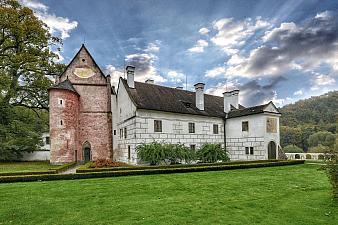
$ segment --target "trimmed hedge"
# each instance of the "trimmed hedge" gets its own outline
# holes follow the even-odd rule
[[[72,174],[60,174],[38,175],[18,176],[14,176],[0,177],[0,183],[20,182],[39,181],[62,180],[82,179],[95,178],[112,177],[125,176],[140,175],[163,174],[178,173],[197,172],[212,171],[227,170],[238,169],[253,168],[268,167],[289,165],[304,164],[304,160],[290,160],[286,161],[273,161],[262,163],[257,163],[234,164],[236,163],[226,165],[224,164],[212,165],[206,166],[206,165],[195,167],[183,167],[154,169],[124,170],[117,171],[99,172],[84,173]]]
[[[13,176],[36,175],[54,174],[57,174],[64,171],[73,166],[76,165],[76,162],[71,162],[73,163],[64,164],[52,169],[41,171],[35,171],[17,172],[8,172],[0,173],[0,177],[3,176]]]
[[[173,168],[192,167],[196,167],[224,165],[240,164],[255,163],[275,162],[279,160],[253,160],[251,161],[238,161],[226,162],[206,163],[185,164],[164,165],[150,166],[152,165],[140,166],[135,166],[129,165],[131,166],[116,167],[96,168],[89,168],[87,164],[81,167],[76,170],[77,173],[100,172],[114,171],[127,170],[134,170],[155,169],[162,169]]]

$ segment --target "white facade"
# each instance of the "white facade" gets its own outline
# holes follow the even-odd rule
[[[276,107],[268,105],[265,109],[263,113],[226,119],[226,134],[224,134],[224,118],[204,116],[200,115],[176,113],[142,109],[138,109],[128,94],[125,86],[120,82],[118,87],[117,94],[113,96],[112,104],[113,120],[113,134],[114,160],[133,164],[137,164],[137,160],[136,147],[144,143],[150,143],[154,141],[169,143],[180,143],[192,148],[198,148],[205,143],[219,143],[223,147],[226,140],[226,148],[229,153],[232,160],[259,160],[268,159],[268,146],[271,141],[275,142],[276,148],[275,159],[278,154],[277,151],[279,144],[279,114],[276,114]],[[276,124],[276,132],[267,132],[267,118],[275,118]],[[242,122],[248,121],[249,127],[248,131],[242,131]],[[161,121],[161,131],[155,131],[155,121]],[[194,123],[194,133],[189,133],[189,123]],[[214,126],[217,126],[218,130],[217,134],[214,134]]]
[[[227,119],[226,124],[226,136],[227,150],[233,160],[261,160],[268,159],[268,145],[272,140],[276,145],[277,148],[280,144],[279,135],[279,117],[273,114],[265,113],[257,114]],[[267,132],[267,118],[275,118],[277,121],[277,127],[276,132]],[[242,131],[242,122],[248,122],[248,131]],[[249,148],[249,153],[248,155],[245,148]],[[251,151],[250,146],[254,152],[251,155],[250,151]]]

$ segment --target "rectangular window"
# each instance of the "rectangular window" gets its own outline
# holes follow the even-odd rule
[[[126,140],[127,136],[127,127],[125,127],[124,130],[124,137]]]
[[[120,129],[120,139],[122,139],[123,135],[123,129]]]
[[[250,147],[250,155],[253,155],[254,153],[254,147]]]
[[[114,130],[114,135],[116,135],[116,130]]]
[[[196,145],[190,145],[190,149],[193,150],[197,149],[196,148]]]
[[[50,144],[50,137],[45,137],[45,144],[48,145]]]
[[[249,147],[245,147],[245,154],[247,154],[248,156],[249,152]]]
[[[189,133],[195,133],[195,123],[188,123],[189,131]]]
[[[154,132],[162,132],[162,121],[160,120],[154,120]]]
[[[218,134],[219,130],[218,132],[218,125],[217,124],[213,124],[213,134]]]
[[[248,131],[249,129],[249,125],[248,121],[243,121],[242,124],[242,131]]]
[[[131,158],[131,154],[130,145],[128,145],[128,160],[132,159]]]
[[[63,100],[61,98],[60,100],[60,105],[64,104],[63,103]]]
[[[63,125],[63,121],[61,119],[60,124],[61,125]]]
[[[269,117],[268,119],[267,117],[266,124],[266,131],[269,133],[277,133],[277,119],[275,118]]]

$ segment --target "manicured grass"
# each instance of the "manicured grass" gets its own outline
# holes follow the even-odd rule
[[[24,172],[39,171],[43,171],[51,169],[55,169],[59,167],[59,166],[50,164],[49,161],[40,161],[38,162],[0,162],[0,173],[19,172]]]
[[[58,181],[0,184],[0,224],[163,224],[307,224],[337,224],[338,218],[338,206],[331,202],[329,184],[324,172],[318,170],[319,165],[301,165],[251,169],[211,172],[121,177],[65,181]]]

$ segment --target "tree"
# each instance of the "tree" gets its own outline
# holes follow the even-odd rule
[[[287,146],[283,148],[283,151],[286,153],[304,153],[303,149],[302,149],[295,145],[287,145]]]
[[[35,137],[40,136],[42,129],[36,129],[31,123],[38,123],[42,124],[46,121],[42,118],[47,113],[40,110],[48,110],[48,94],[47,89],[53,84],[49,77],[60,74],[65,65],[54,63],[58,57],[50,48],[59,48],[62,44],[60,39],[51,35],[47,26],[34,15],[32,10],[26,7],[22,7],[16,0],[0,0],[0,107],[1,111],[0,124],[0,152],[0,160],[14,158],[13,153],[26,149],[28,147],[33,150],[38,148],[40,139]],[[39,119],[31,117],[33,112]]]
[[[308,142],[311,147],[315,147],[319,145],[328,146],[326,147],[331,147],[334,145],[335,141],[335,135],[329,132],[325,131],[321,131],[316,133],[315,133],[309,136]]]

